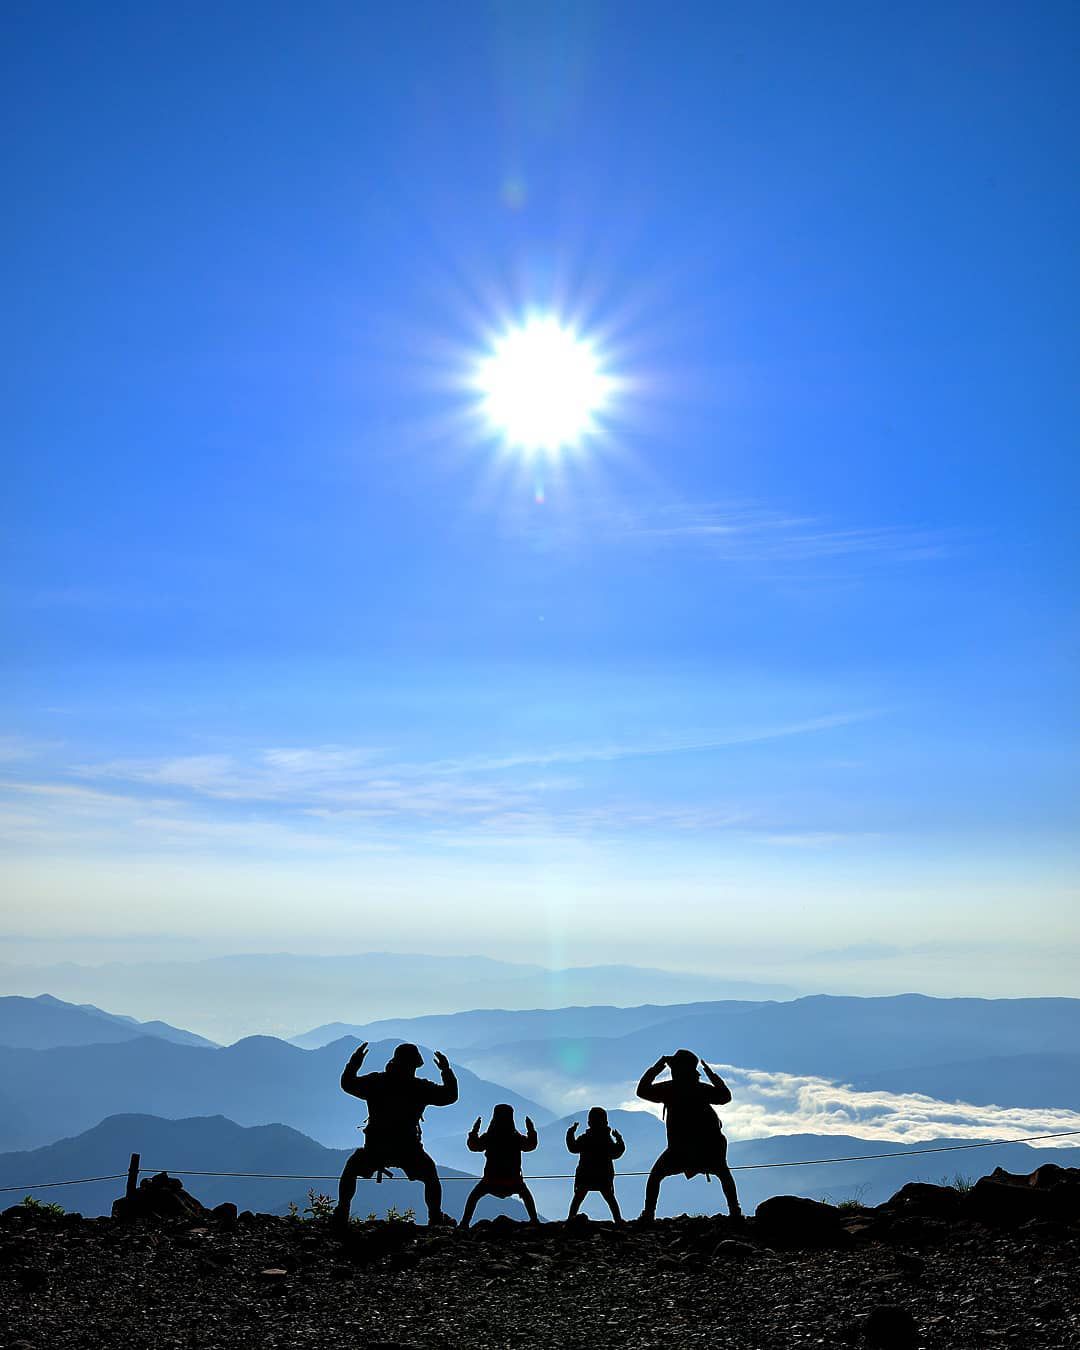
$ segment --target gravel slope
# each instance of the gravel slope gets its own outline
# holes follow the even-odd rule
[[[721,1344],[734,1350],[785,1350],[805,1346],[950,1347],[1080,1347],[1080,1222],[1071,1214],[1025,1219],[1011,1212],[993,1223],[931,1212],[942,1205],[922,1200],[873,1211],[786,1210],[733,1227],[726,1219],[674,1219],[645,1228],[589,1223],[544,1225],[536,1229],[499,1219],[466,1233],[395,1223],[355,1225],[343,1241],[321,1224],[260,1216],[135,1220],[62,1218],[19,1206],[0,1215],[0,1346],[7,1350],[91,1350],[104,1346],[140,1348],[398,1346],[677,1347]]]

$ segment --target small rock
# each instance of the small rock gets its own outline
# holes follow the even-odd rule
[[[269,1285],[284,1284],[288,1278],[288,1271],[280,1267],[271,1267],[260,1270],[258,1274],[258,1279],[264,1284]]]
[[[1066,1308],[1060,1300],[1049,1300],[1034,1307],[1033,1311],[1036,1318],[1043,1320],[1051,1320],[1060,1318],[1066,1315]],[[1038,1169],[1042,1171],[1046,1169]]]
[[[915,1277],[925,1274],[928,1265],[924,1258],[914,1253],[898,1252],[895,1256],[896,1265],[904,1274]]]
[[[750,1243],[732,1239],[727,1239],[719,1243],[713,1251],[713,1256],[716,1260],[739,1262],[754,1258],[757,1254],[757,1250]]]
[[[863,1334],[867,1344],[877,1350],[913,1350],[917,1343],[917,1330],[911,1313],[904,1307],[892,1304],[881,1304],[871,1310],[863,1325]]]
[[[47,1273],[41,1269],[33,1267],[22,1267],[14,1270],[15,1278],[24,1291],[32,1293],[39,1291],[47,1285],[48,1281]]]

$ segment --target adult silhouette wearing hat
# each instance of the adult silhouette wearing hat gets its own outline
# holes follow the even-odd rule
[[[407,1042],[397,1046],[384,1070],[361,1075],[359,1071],[369,1047],[365,1041],[353,1052],[341,1076],[341,1087],[345,1092],[367,1102],[368,1116],[364,1129],[365,1143],[347,1159],[340,1179],[338,1204],[333,1217],[338,1224],[347,1224],[358,1178],[388,1173],[390,1168],[399,1168],[410,1180],[423,1182],[429,1224],[452,1222],[441,1209],[442,1192],[434,1161],[422,1146],[421,1122],[426,1106],[448,1106],[458,1099],[458,1083],[445,1055],[437,1051],[432,1055],[442,1083],[415,1076],[424,1059],[416,1045]]]
[[[714,1106],[729,1103],[732,1095],[724,1080],[692,1051],[681,1049],[672,1054],[663,1056],[645,1072],[638,1084],[637,1095],[645,1100],[663,1104],[668,1144],[654,1164],[647,1181],[642,1221],[654,1220],[661,1181],[680,1172],[690,1178],[701,1173],[717,1175],[720,1179],[731,1217],[738,1220],[742,1217],[735,1182],[727,1163],[727,1141]],[[670,1069],[670,1078],[660,1082],[655,1081],[665,1068]],[[698,1071],[699,1062],[708,1080],[703,1082]]]

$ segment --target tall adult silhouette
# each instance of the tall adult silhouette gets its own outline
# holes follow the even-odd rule
[[[662,1179],[683,1172],[687,1178],[703,1173],[717,1175],[720,1179],[731,1217],[741,1219],[741,1211],[734,1179],[727,1163],[727,1141],[714,1106],[729,1103],[732,1095],[723,1079],[692,1051],[681,1049],[670,1055],[664,1055],[644,1073],[637,1087],[637,1095],[645,1100],[663,1104],[668,1145],[653,1165],[646,1184],[645,1203],[641,1218],[649,1222],[654,1219]],[[655,1081],[665,1068],[670,1070],[670,1078],[661,1082]],[[708,1080],[703,1082],[698,1071],[699,1062]]]
[[[458,1098],[458,1083],[445,1055],[437,1050],[432,1058],[441,1076],[441,1084],[415,1075],[424,1060],[417,1046],[408,1042],[397,1046],[383,1071],[358,1074],[369,1047],[365,1041],[353,1052],[340,1078],[343,1091],[368,1103],[368,1117],[364,1129],[365,1143],[348,1157],[339,1182],[339,1200],[333,1217],[338,1224],[347,1224],[358,1178],[399,1168],[410,1180],[423,1182],[429,1225],[453,1221],[442,1213],[442,1190],[435,1163],[422,1146],[421,1121],[426,1106],[447,1106]]]

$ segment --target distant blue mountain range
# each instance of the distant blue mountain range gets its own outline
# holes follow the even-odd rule
[[[140,1022],[131,1017],[108,1013],[91,1004],[75,1005],[42,993],[36,997],[10,996],[0,997],[0,1046],[37,1049],[121,1042],[147,1036],[183,1045],[209,1047],[215,1042],[160,1021]]]
[[[360,1141],[356,1130],[367,1114],[363,1103],[342,1093],[339,1083],[342,1070],[357,1042],[351,1038],[310,1052],[270,1037],[252,1037],[225,1048],[188,1047],[148,1037],[118,1043],[38,1050],[0,1048],[0,1149],[32,1148],[81,1131],[118,1112],[136,1112],[171,1118],[220,1114],[243,1125],[283,1123],[332,1145],[356,1147]],[[465,1133],[477,1114],[489,1113],[493,1105],[504,1100],[542,1124],[553,1116],[547,1108],[515,1091],[481,1079],[466,1068],[457,1065],[461,1098],[451,1107],[429,1109],[429,1118],[441,1131]],[[372,1043],[367,1064],[382,1069],[397,1041]],[[426,1074],[433,1075],[430,1050],[425,1050]]]

